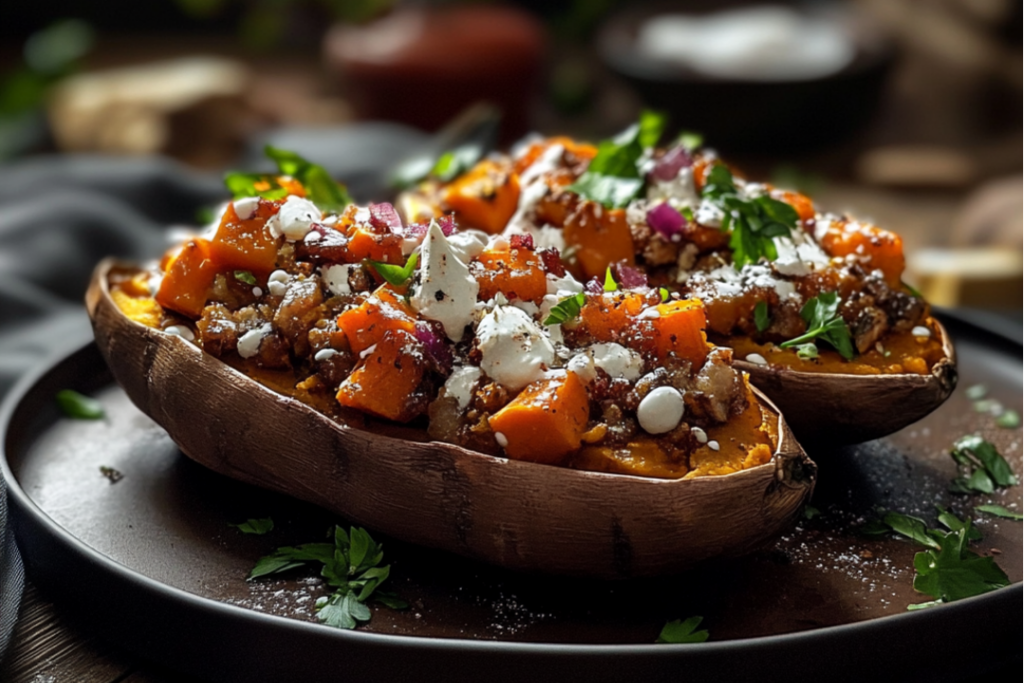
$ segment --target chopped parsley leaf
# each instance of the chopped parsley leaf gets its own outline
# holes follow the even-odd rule
[[[228,525],[237,529],[244,534],[257,535],[265,535],[274,529],[274,521],[270,518],[253,518],[239,524],[232,524]]]
[[[395,265],[372,260],[368,260],[370,264],[374,269],[385,281],[394,286],[400,287],[405,285],[411,278],[415,270],[418,261],[419,253],[414,251],[409,257],[404,266]]]
[[[571,295],[560,300],[557,305],[552,308],[550,313],[543,323],[545,325],[552,325],[561,324],[578,316],[582,307],[586,302],[586,295],[582,292],[577,294]]]
[[[754,319],[756,328],[759,333],[762,333],[770,327],[771,323],[767,302],[763,301],[759,301],[754,308]]]
[[[667,622],[662,629],[656,641],[660,644],[682,644],[701,643],[707,641],[709,637],[709,633],[706,629],[696,630],[702,620],[702,616],[695,616],[684,620],[675,620]]]
[[[801,310],[801,316],[807,324],[807,333],[782,343],[781,348],[790,348],[815,340],[821,340],[830,344],[847,360],[851,360],[855,354],[849,329],[842,317],[838,314],[839,298],[836,292],[825,292],[808,300]]]
[[[73,390],[66,389],[58,392],[56,398],[59,407],[65,416],[76,419],[95,420],[104,418],[105,414],[102,404],[97,400]]]
[[[976,435],[968,435],[961,438],[955,442],[950,454],[963,473],[951,482],[950,490],[957,493],[992,493],[996,488],[1016,485],[1018,481],[1009,464],[998,451],[993,444]]]

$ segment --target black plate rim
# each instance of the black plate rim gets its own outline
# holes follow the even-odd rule
[[[1024,585],[1019,583],[982,595],[927,610],[908,612],[852,623],[778,635],[686,645],[658,644],[578,644],[530,643],[467,639],[426,637],[339,630],[322,625],[258,612],[196,595],[142,575],[95,550],[63,528],[32,501],[14,475],[8,460],[7,443],[11,422],[26,395],[69,357],[86,351],[94,342],[75,337],[23,376],[11,390],[0,407],[0,473],[6,480],[16,537],[30,569],[34,565],[31,549],[41,541],[64,552],[78,564],[89,565],[110,580],[143,592],[152,598],[217,621],[264,629],[272,633],[288,632],[303,638],[332,641],[341,644],[432,653],[465,653],[566,658],[594,658],[604,661],[609,657],[632,655],[659,661],[703,660],[709,656],[717,659],[764,650],[809,651],[847,640],[872,639],[882,633],[902,632],[942,622],[951,628],[969,614],[995,613],[1005,604],[1019,605],[1024,596]],[[990,329],[952,311],[941,311],[938,316],[961,333],[986,337],[1008,351],[1022,351],[1022,342],[1011,337],[1008,329]],[[28,531],[45,533],[46,539],[28,539]]]

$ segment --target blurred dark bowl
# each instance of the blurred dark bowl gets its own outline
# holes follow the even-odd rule
[[[752,6],[762,3],[718,1],[654,3],[625,11],[612,17],[598,33],[597,44],[603,63],[633,86],[646,106],[670,113],[673,126],[702,133],[711,146],[734,153],[770,153],[806,151],[849,139],[871,119],[896,56],[894,45],[878,28],[848,4],[817,3],[812,5],[771,3],[835,19],[851,37],[856,54],[844,68],[821,77],[804,80],[750,80],[705,76],[681,65],[642,54],[636,47],[637,32],[646,20],[663,13],[702,15],[721,10]]]

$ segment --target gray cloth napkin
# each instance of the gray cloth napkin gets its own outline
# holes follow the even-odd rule
[[[0,398],[4,397],[23,372],[44,362],[70,337],[87,334],[89,324],[81,302],[94,265],[105,256],[141,259],[158,257],[168,247],[167,228],[176,225],[195,226],[200,209],[213,207],[229,198],[219,174],[196,173],[163,158],[128,159],[91,156],[39,157],[0,167]],[[430,141],[425,134],[394,124],[368,123],[340,129],[282,129],[253,142],[239,166],[246,169],[261,162],[263,143],[294,150],[327,168],[336,177],[349,183],[352,195],[360,202],[387,197],[387,180],[394,166],[413,150]],[[22,563],[9,525],[4,482],[0,478],[0,658],[5,652],[18,610],[23,583]]]

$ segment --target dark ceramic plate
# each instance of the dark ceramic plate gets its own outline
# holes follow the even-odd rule
[[[248,583],[243,579],[258,557],[278,546],[320,540],[336,519],[313,507],[215,475],[185,458],[160,428],[137,410],[111,379],[94,345],[79,346],[27,379],[8,397],[0,421],[15,530],[33,580],[98,632],[168,666],[216,680],[433,679],[448,681],[597,680],[678,680],[687,674],[702,680],[848,680],[953,680],[1019,656],[1016,634],[1022,596],[1021,524],[990,517],[977,518],[984,537],[977,550],[993,554],[1016,585],[991,594],[909,614],[906,605],[927,599],[912,590],[914,546],[897,539],[867,540],[855,530],[878,506],[933,518],[936,504],[964,513],[984,501],[1022,509],[1020,486],[975,500],[951,495],[945,489],[955,473],[947,448],[956,437],[976,430],[995,442],[1021,474],[1021,431],[996,428],[991,417],[974,412],[962,388],[933,415],[889,438],[857,447],[811,452],[821,468],[814,506],[822,511],[756,555],[656,581],[604,583],[521,575],[384,538],[393,589],[413,605],[405,612],[375,606],[372,621],[354,633],[316,624],[312,603],[326,591],[314,573]],[[944,321],[958,344],[962,387],[984,382],[991,396],[1018,410],[1022,392],[1022,345],[994,332],[948,316]],[[105,421],[68,421],[58,414],[53,396],[65,387],[97,395],[107,409]],[[653,645],[665,620],[702,615],[712,641],[697,645]],[[267,536],[245,536],[228,524],[269,515],[277,525]],[[124,477],[113,484],[99,468],[115,467]]]

